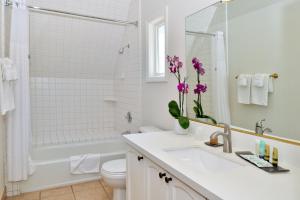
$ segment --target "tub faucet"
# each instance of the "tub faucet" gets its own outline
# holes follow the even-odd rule
[[[224,130],[223,132],[221,131],[217,131],[213,133],[210,137],[211,140],[213,140],[217,139],[218,136],[223,136],[223,152],[228,153],[232,153],[232,143],[231,134],[231,130],[229,125],[224,123],[222,123],[218,124],[224,126]]]
[[[126,116],[125,114],[125,118],[129,124],[130,123],[131,123],[133,119],[132,116],[131,112],[127,112]]]

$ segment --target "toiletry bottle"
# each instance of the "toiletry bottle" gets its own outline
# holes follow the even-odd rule
[[[265,149],[265,145],[266,145],[265,141],[261,140],[260,143],[259,147],[260,145],[259,149],[260,147],[259,154],[259,158],[264,159]]]
[[[272,163],[274,167],[277,167],[278,165],[278,149],[274,147],[273,150],[272,159]]]
[[[255,142],[255,153],[258,157],[260,153],[260,142],[261,141],[257,140]]]
[[[268,161],[269,163],[270,157],[270,147],[267,143],[265,146],[265,151],[264,160]]]

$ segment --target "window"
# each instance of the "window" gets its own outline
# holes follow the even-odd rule
[[[148,37],[149,41],[148,48],[149,46],[148,53],[148,81],[160,81],[164,80],[165,76],[166,53],[166,31],[165,22],[164,18],[159,18],[149,23]]]

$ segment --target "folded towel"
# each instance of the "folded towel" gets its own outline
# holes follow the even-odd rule
[[[1,60],[1,66],[3,78],[4,81],[13,81],[18,79],[18,77],[19,79],[17,70],[13,65],[12,60],[8,58],[4,58],[2,59]]]
[[[251,103],[254,104],[258,105],[267,106],[268,104],[269,85],[270,75],[268,74],[255,74],[253,77],[253,79],[251,89]]]
[[[7,81],[2,81],[1,86],[0,92],[1,94],[1,99],[0,106],[1,114],[4,115],[8,112],[14,110],[15,108],[14,88],[15,87],[13,82]]]
[[[71,174],[82,174],[95,173],[99,173],[100,171],[100,154],[84,154],[86,155],[82,155],[74,156],[70,157],[70,170]]]
[[[255,74],[252,79],[252,82],[253,86],[261,88],[264,87],[265,81],[265,75],[263,74]]]
[[[6,58],[1,58],[0,61],[0,68],[1,66],[0,75],[0,110],[2,115],[5,115],[6,113],[15,109],[14,88],[15,90],[15,81],[4,80],[6,79],[6,76],[3,74],[5,73],[3,69],[10,68],[11,64],[12,63],[10,59]]]
[[[252,75],[244,74],[240,74],[237,81],[237,87],[238,103],[245,104],[250,104],[251,91],[251,87]]]
[[[238,79],[238,85],[240,86],[244,86],[244,87],[248,86],[248,79],[244,76],[240,77]]]
[[[28,173],[29,175],[33,175],[36,170],[36,165],[32,159],[30,155],[29,158],[28,163],[29,161],[28,169]]]

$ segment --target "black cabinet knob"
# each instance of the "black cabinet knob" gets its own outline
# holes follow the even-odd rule
[[[137,157],[138,161],[140,161],[144,159],[143,156],[139,156]]]
[[[165,182],[168,183],[173,180],[172,179],[171,177],[170,177],[165,177]]]
[[[161,178],[161,179],[166,176],[166,173],[164,173],[160,172],[159,174],[159,178]]]

